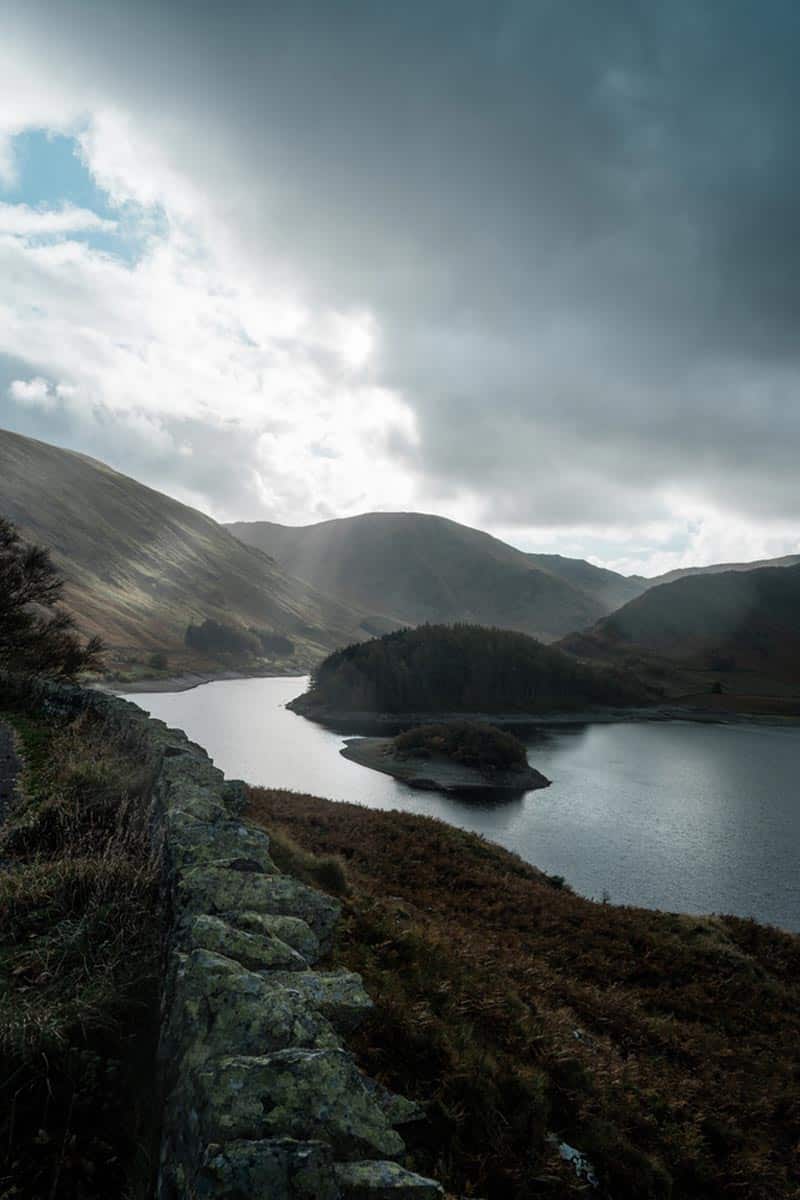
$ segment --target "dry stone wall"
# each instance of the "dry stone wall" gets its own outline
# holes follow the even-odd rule
[[[157,1200],[433,1200],[444,1195],[439,1184],[405,1169],[402,1127],[424,1116],[419,1107],[362,1075],[342,1041],[372,1005],[357,974],[322,967],[340,915],[339,901],[279,872],[271,858],[268,834],[244,819],[245,785],[225,778],[204,751],[181,732],[149,718],[134,704],[93,691],[42,682],[25,686],[39,708],[54,712],[92,710],[152,764],[151,825],[154,849],[162,864],[164,927],[162,1026],[159,1054],[159,1100],[163,1113]]]

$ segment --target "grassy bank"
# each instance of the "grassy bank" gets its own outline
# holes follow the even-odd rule
[[[45,720],[33,713],[2,712],[0,718],[16,729],[24,766],[13,805],[0,832],[0,1199],[85,1200],[113,1195],[132,1200],[148,1195],[152,1172],[152,1119],[158,959],[157,881],[145,826],[148,774],[135,747],[123,746],[91,715],[68,721]]]
[[[775,1200],[800,1195],[796,1145],[800,1099],[800,938],[736,918],[691,918],[587,902],[500,848],[425,817],[371,810],[281,791],[253,789],[251,815],[267,827],[314,882],[313,854],[325,856],[326,871],[342,891],[341,862],[349,885],[337,959],[362,973],[377,1009],[356,1040],[362,1064],[388,1084],[427,1103],[429,1119],[411,1141],[417,1168],[439,1177],[454,1193],[499,1199],[587,1194],[547,1135],[552,1132],[590,1157],[607,1192],[617,1200],[664,1198]]]

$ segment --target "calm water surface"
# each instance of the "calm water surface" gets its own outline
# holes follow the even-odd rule
[[[339,756],[343,738],[285,710],[285,703],[305,690],[306,679],[273,678],[216,682],[182,693],[142,694],[131,697],[150,713],[182,729],[205,748],[228,776],[384,809],[392,808],[435,816],[499,842],[549,873],[561,874],[579,893],[599,899],[693,913],[730,912],[800,931],[800,785],[800,728],[757,725],[709,725],[684,722],[593,725],[553,730],[529,745],[529,761],[553,781],[551,787],[494,805],[417,791]]]

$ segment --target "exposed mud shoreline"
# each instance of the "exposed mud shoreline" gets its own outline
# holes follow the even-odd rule
[[[395,751],[392,739],[367,737],[347,740],[340,752],[342,756],[361,765],[392,776],[413,787],[423,790],[433,790],[445,792],[492,791],[519,793],[549,786],[550,781],[533,767],[490,771],[468,766],[441,755],[400,754]]]
[[[263,670],[245,671],[226,670],[214,673],[189,672],[177,676],[145,678],[129,681],[102,680],[92,685],[95,689],[117,695],[144,693],[175,693],[187,691],[211,682],[242,680],[254,678],[285,678],[290,677],[305,678],[308,672],[296,669],[281,670],[275,667]]]
[[[643,707],[610,707],[565,711],[520,713],[452,712],[382,713],[368,712],[341,712],[307,702],[304,695],[286,705],[289,709],[336,732],[358,734],[393,735],[402,730],[418,725],[456,721],[487,723],[519,733],[544,726],[582,725],[627,722],[663,722],[686,721],[713,724],[798,724],[798,717],[791,715],[738,712],[669,703]]]

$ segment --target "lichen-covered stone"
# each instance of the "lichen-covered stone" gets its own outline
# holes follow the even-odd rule
[[[441,1200],[444,1196],[443,1188],[437,1182],[407,1170],[392,1161],[363,1161],[336,1164],[334,1170],[341,1192],[342,1200]]]
[[[212,823],[225,820],[229,815],[215,788],[190,783],[171,794],[168,788],[157,787],[156,794],[160,801],[165,812],[169,812],[174,807],[179,807],[181,812],[200,821]]]
[[[195,949],[190,955],[178,955],[171,981],[172,1001],[169,1025],[161,1049],[186,1076],[210,1058],[228,1056],[233,1052],[243,1055],[261,1055],[291,1047],[333,1048],[338,1045],[336,1034],[326,1018],[303,1001],[299,994],[288,989],[270,989],[262,976],[246,969],[232,959],[203,949]],[[184,1090],[179,1080],[177,1088],[179,1094]],[[192,1085],[188,1080],[185,1086],[190,1090]]]
[[[221,1142],[238,1138],[259,1138],[282,1135],[302,1140],[320,1139],[330,1144],[337,1159],[346,1160],[368,1157],[395,1157],[403,1153],[404,1142],[389,1124],[381,1107],[372,1098],[351,1057],[341,1049],[317,1050],[290,1049],[256,1058],[237,1056],[216,1060],[200,1073],[197,1105],[204,1140]]]
[[[342,907],[336,900],[303,884],[288,876],[258,874],[211,866],[197,868],[186,875],[178,886],[178,903],[196,913],[205,912],[218,915],[239,910],[300,917],[312,928],[324,953],[329,944]]]
[[[245,911],[224,914],[225,920],[237,927],[257,935],[277,937],[298,951],[311,967],[320,957],[320,947],[318,939],[306,921],[297,917]]]
[[[299,991],[311,1005],[324,1014],[336,1028],[344,1032],[350,1032],[356,1028],[373,1007],[372,1001],[366,992],[360,975],[346,970],[338,970],[327,972],[307,971],[290,975],[280,972],[273,974],[268,981],[273,986],[285,986]]]
[[[247,809],[249,804],[248,785],[242,779],[231,779],[224,782],[222,793],[222,798],[231,814],[238,816],[242,815]]]
[[[284,972],[304,972],[307,968],[306,960],[293,948],[279,938],[268,934],[253,934],[235,927],[218,917],[206,914],[200,914],[192,919],[185,930],[186,949],[201,948],[224,956],[235,961],[251,971],[270,971],[278,969]]]
[[[176,806],[169,809],[164,818],[171,860],[182,871],[204,864],[222,864],[239,859],[248,859],[258,864],[264,872],[273,873],[277,870],[269,855],[269,839],[266,833],[241,821],[228,819],[216,820],[199,819],[192,813]]]
[[[318,1141],[299,1142],[289,1137],[254,1141],[239,1140],[207,1147],[193,1193],[197,1200],[302,1200],[339,1200],[340,1193],[332,1169],[330,1147]]]
[[[224,775],[204,752],[197,748],[196,752],[180,753],[171,757],[165,757],[160,768],[160,784],[173,792],[177,789],[183,789],[188,785],[192,785],[214,789],[219,800],[222,801],[222,789],[224,782]]]
[[[395,1127],[411,1123],[422,1119],[425,1115],[425,1109],[419,1103],[392,1091],[376,1080],[365,1076],[365,1085],[375,1100],[381,1107],[389,1123]]]

